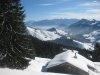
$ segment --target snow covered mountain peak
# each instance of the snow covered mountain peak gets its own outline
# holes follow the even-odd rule
[[[49,31],[54,32],[58,34],[63,36],[64,35],[70,35],[68,33],[60,29],[52,28],[51,28],[46,31]]]
[[[56,31],[56,28],[52,27],[54,28],[46,29],[49,31]]]
[[[78,25],[82,26],[86,25],[87,26],[98,25],[96,24],[100,23],[100,21],[94,20],[96,19],[89,20],[85,19],[81,19],[81,20],[75,23],[74,25],[77,26],[77,25],[80,26]]]
[[[73,24],[68,27],[68,31],[74,35],[80,34],[89,33],[95,30],[99,30],[100,28],[100,21],[95,20],[93,19],[94,20],[81,19],[81,20]]]
[[[29,32],[32,36],[44,41],[50,40],[54,40],[61,37],[60,35],[54,32],[52,32],[44,30],[37,29],[29,27],[27,27],[27,28]]]

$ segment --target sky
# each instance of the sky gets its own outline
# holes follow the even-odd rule
[[[65,19],[63,18],[69,19],[73,18],[80,19],[84,18],[87,19],[95,19],[100,20],[100,0],[21,0],[22,5],[24,6],[25,14],[26,14],[25,21],[35,20],[36,21],[46,19]]]

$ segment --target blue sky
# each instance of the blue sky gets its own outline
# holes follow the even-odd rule
[[[91,19],[95,19],[100,20],[100,0],[21,0],[22,4],[24,7],[25,12],[26,16],[25,21],[33,20],[37,20],[50,19],[56,19],[54,18],[58,19],[63,18],[69,18],[67,19],[74,18],[80,19],[82,18]]]

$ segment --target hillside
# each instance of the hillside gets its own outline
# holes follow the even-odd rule
[[[46,30],[39,29],[27,27],[28,31],[29,29],[29,34],[30,34],[34,37],[40,39],[38,40],[46,41],[50,41],[56,43],[61,44],[65,46],[69,46],[76,47],[83,49],[93,50],[93,48],[92,44],[88,43],[90,44],[86,43],[83,43],[76,40],[70,38],[69,36],[70,34],[62,30],[61,30],[54,28],[53,28]],[[76,41],[77,41],[77,42],[76,43]]]

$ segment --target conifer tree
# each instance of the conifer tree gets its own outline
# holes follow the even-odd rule
[[[0,0],[0,67],[6,67],[14,69],[24,69],[29,65],[29,61],[30,59],[34,59],[34,56],[35,54],[33,46],[31,42],[30,35],[29,37],[28,32],[25,26],[24,27],[24,23],[23,21],[25,16],[24,13],[23,8],[20,2],[20,0]]]
[[[96,61],[100,61],[100,43],[98,41],[95,46],[95,49],[93,53],[93,60]]]

